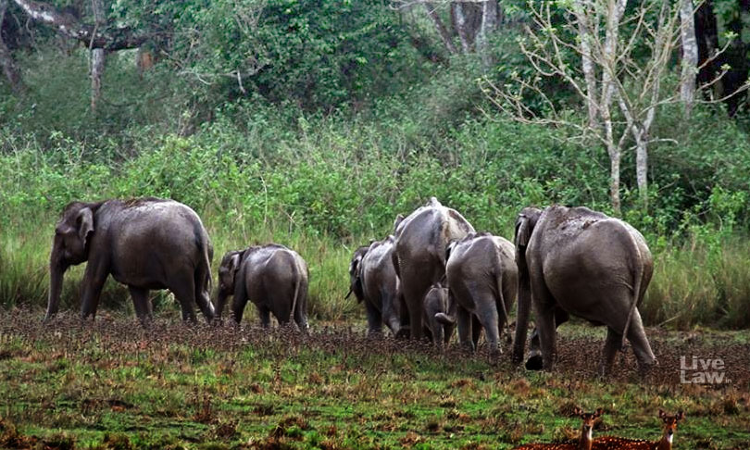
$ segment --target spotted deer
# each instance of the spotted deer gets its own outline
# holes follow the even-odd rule
[[[554,444],[556,443],[544,443],[526,444],[513,450],[592,450],[592,446],[593,440],[592,435],[595,421],[603,414],[603,409],[599,408],[593,413],[584,413],[580,408],[576,407],[572,415],[580,417],[583,421],[581,429],[581,434],[578,442],[574,443]]]
[[[593,444],[593,450],[671,450],[674,436],[678,423],[685,417],[681,410],[675,416],[669,415],[662,410],[659,410],[659,417],[663,423],[663,433],[661,439],[656,441],[652,441],[635,439],[629,439],[611,436],[607,436],[596,439]]]

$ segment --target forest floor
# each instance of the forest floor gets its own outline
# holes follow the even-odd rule
[[[604,381],[595,376],[605,330],[577,324],[561,326],[559,341],[559,364],[553,373],[530,372],[510,364],[508,343],[498,366],[488,364],[485,352],[468,355],[453,345],[442,353],[428,344],[366,338],[361,330],[347,325],[315,326],[309,336],[285,330],[268,331],[248,326],[238,330],[231,326],[185,325],[169,317],[159,317],[147,331],[130,316],[104,314],[93,323],[81,324],[73,313],[63,314],[45,326],[41,324],[42,311],[0,311],[0,448],[86,449],[185,448],[329,449],[388,448],[442,449],[508,449],[525,442],[559,442],[575,438],[581,421],[568,416],[576,405],[588,411],[601,407],[606,411],[594,434],[656,439],[661,435],[658,409],[673,413],[681,409],[687,414],[675,437],[674,449],[750,450],[750,332],[647,330],[660,364],[646,379],[638,378],[632,351],[618,357],[614,376]],[[724,377],[720,383],[693,383],[706,371]],[[683,373],[681,356],[688,368]]]

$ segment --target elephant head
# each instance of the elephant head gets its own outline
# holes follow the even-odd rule
[[[224,308],[227,297],[234,294],[236,277],[241,265],[245,251],[228,251],[223,257],[218,270],[218,277],[219,283],[218,296],[216,308],[216,317],[220,318]]]
[[[348,299],[353,292],[359,304],[361,302],[365,299],[362,276],[362,262],[370,247],[369,245],[367,246],[362,246],[356,249],[353,255],[349,266],[350,284],[350,289],[345,298]]]
[[[57,313],[59,306],[64,274],[71,265],[78,265],[88,260],[90,242],[95,230],[95,212],[101,204],[74,202],[65,207],[55,228],[55,234],[49,262],[50,268],[50,286],[47,311],[45,320],[49,319]]]
[[[518,285],[518,310],[516,324],[516,330],[514,342],[513,359],[514,363],[519,363],[523,358],[529,318],[531,307],[531,293],[529,273],[526,258],[526,250],[535,227],[542,213],[541,209],[533,207],[526,207],[518,215],[515,226],[515,238],[514,236],[516,262],[518,267],[519,284]]]

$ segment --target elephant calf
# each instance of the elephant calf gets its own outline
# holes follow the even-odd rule
[[[432,341],[439,346],[449,343],[455,329],[455,306],[450,300],[448,288],[444,287],[439,283],[432,286],[425,296],[424,301],[424,307],[425,315],[424,319],[425,327],[425,332]]]
[[[475,349],[481,329],[484,328],[491,355],[494,359],[500,352],[499,339],[517,294],[518,278],[518,270],[515,261],[515,252],[513,244],[504,238],[486,233],[470,233],[462,239],[451,243],[448,250],[448,261],[446,267],[446,275],[451,294],[457,305],[459,339],[462,345]]]
[[[401,304],[402,299],[399,294],[398,281],[392,259],[392,254],[394,247],[394,239],[392,235],[381,241],[374,241],[368,246],[359,247],[354,253],[349,267],[350,281],[350,291],[347,297],[354,293],[358,301],[365,304],[368,326],[368,335],[381,335],[383,322],[390,329],[394,336],[398,334],[401,326],[408,323],[405,306]]]
[[[210,267],[213,251],[208,235],[198,215],[189,207],[176,201],[153,198],[128,200],[110,200],[93,203],[73,202],[66,206],[57,224],[50,259],[50,288],[46,320],[52,318],[58,311],[64,273],[71,266],[88,261],[82,282],[81,295],[81,317],[85,318],[95,315],[103,285],[110,274],[118,282],[128,286],[138,317],[145,326],[152,312],[148,296],[149,289],[170,289],[181,304],[183,320],[196,321],[193,302],[198,305],[207,321],[212,321],[214,310],[209,298]]]
[[[281,245],[270,244],[263,246],[252,246],[244,250],[227,252],[223,257],[219,269],[219,290],[216,310],[217,318],[221,317],[227,297],[233,295],[232,311],[234,320],[240,324],[247,301],[251,300],[258,308],[262,325],[267,328],[270,324],[270,312],[282,326],[293,320],[301,330],[307,331],[308,327],[307,315],[308,269],[304,259],[296,252]]]

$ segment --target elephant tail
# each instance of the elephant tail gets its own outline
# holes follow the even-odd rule
[[[210,296],[213,286],[211,274],[211,262],[213,255],[213,247],[209,238],[202,226],[195,226],[195,241],[201,256],[196,272],[195,279],[196,289],[201,288],[206,289]]]
[[[294,290],[292,302],[289,319],[289,324],[293,326],[294,322],[294,317],[296,309],[298,306],[301,287],[303,275],[300,271],[299,265],[296,259],[293,259],[292,269],[294,284]]]
[[[633,285],[633,296],[628,315],[622,334],[621,349],[624,349],[626,344],[627,334],[634,314],[640,299],[641,286],[644,275],[644,266],[642,262],[643,258],[639,246],[635,241],[631,233],[627,232],[634,250],[634,255],[636,255],[636,260],[635,279]]]
[[[510,321],[503,292],[502,279],[502,272],[495,275],[497,293],[505,320],[505,326],[508,336],[512,336],[510,328]],[[500,249],[496,248],[496,255],[498,267],[501,267],[501,270],[504,270],[502,263],[502,258],[500,253]],[[502,311],[498,311],[499,314]]]

